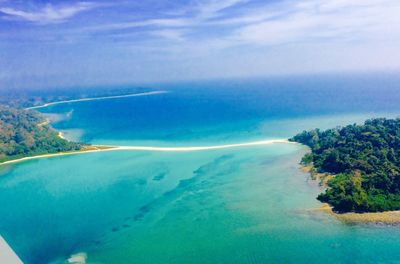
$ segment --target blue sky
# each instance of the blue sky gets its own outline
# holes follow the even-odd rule
[[[312,73],[373,71],[400,71],[400,0],[295,0],[291,1],[265,0],[192,0],[88,1],[0,0],[0,87],[49,87],[83,85],[116,84],[201,79],[281,75]]]

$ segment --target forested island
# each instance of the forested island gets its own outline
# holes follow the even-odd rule
[[[0,162],[31,156],[55,153],[81,150],[85,145],[68,141],[60,137],[57,131],[51,128],[48,121],[38,112],[31,110],[18,109],[0,105]]]
[[[380,212],[400,209],[400,119],[388,119],[381,118],[368,120],[362,125],[355,124],[322,131],[318,129],[302,132],[289,140],[305,144],[311,148],[311,153],[306,154],[301,161],[305,165],[312,165],[315,172],[335,174],[328,182],[326,191],[318,196],[318,200],[330,204],[335,212]]]

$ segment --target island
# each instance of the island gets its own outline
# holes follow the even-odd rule
[[[288,140],[306,145],[311,149],[311,153],[307,153],[302,159],[301,163],[309,167],[313,173],[328,175],[327,189],[316,198],[322,202],[328,203],[336,213],[356,212],[354,213],[378,212],[400,210],[400,119],[392,119],[378,118],[365,121],[362,125],[355,124],[323,131],[316,129],[301,133]]]

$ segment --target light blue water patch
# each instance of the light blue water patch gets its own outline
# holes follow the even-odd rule
[[[400,256],[397,252],[400,232],[396,227],[358,226],[346,225],[324,214],[312,211],[320,205],[314,198],[321,190],[315,183],[307,179],[307,174],[300,172],[296,163],[303,151],[282,156],[278,154],[282,146],[272,148],[277,155],[272,156],[262,149],[244,150],[234,156],[223,155],[199,167],[195,172],[193,178],[181,181],[177,187],[143,208],[144,214],[128,228],[107,235],[101,247],[92,247],[86,250],[92,263],[128,263],[133,259],[138,263],[321,263],[347,263],[350,255],[354,257],[350,262],[361,263],[388,262],[398,260]],[[294,150],[298,147],[288,146]]]
[[[186,192],[192,181],[202,180],[211,171],[216,170],[221,177],[235,177],[236,171],[240,169],[241,163],[249,162],[255,158],[252,153],[263,153],[266,159],[272,159],[295,152],[297,147],[290,145],[276,147],[272,146],[261,148],[244,148],[239,151],[232,150],[185,153],[160,153],[123,151],[85,154],[73,156],[57,157],[26,162],[22,164],[4,167],[0,179],[0,200],[8,202],[0,208],[1,221],[0,230],[21,257],[29,263],[41,263],[52,260],[58,256],[66,257],[76,251],[85,250],[87,246],[101,248],[109,235],[122,229],[127,228],[144,219],[150,211],[161,212],[165,209],[163,205],[178,199],[180,194]],[[222,164],[230,164],[227,170],[220,171]]]

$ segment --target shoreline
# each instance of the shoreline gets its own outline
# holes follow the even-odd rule
[[[311,209],[311,211],[324,213],[344,223],[351,224],[372,224],[395,225],[400,225],[400,211],[369,212],[361,213],[351,212],[343,213],[339,213],[335,212],[331,206],[326,203],[322,203],[322,205],[318,208]],[[313,165],[305,165],[301,164],[300,170],[311,175],[311,179],[314,181],[318,181],[319,186],[327,187],[327,182],[336,175],[325,173],[319,173],[314,171]]]
[[[88,153],[99,152],[114,150],[115,149],[114,147],[106,146],[91,146],[78,150],[73,151],[43,154],[34,156],[22,157],[22,158],[5,161],[0,163],[0,166],[5,165],[24,162],[25,161],[33,160],[38,159],[56,157],[61,156],[72,155]]]
[[[329,204],[324,203],[321,207],[313,210],[314,211],[322,212],[327,214],[345,223],[352,224],[373,224],[396,225],[400,225],[400,211],[395,211],[375,212],[357,213],[353,212],[345,213],[338,213],[334,212]]]
[[[96,97],[86,98],[67,100],[59,101],[47,103],[42,105],[25,108],[26,110],[30,110],[43,108],[54,105],[69,103],[81,102],[86,101],[102,100],[115,99],[121,98],[134,97],[152,95],[168,93],[168,91],[160,90],[158,91],[154,91],[138,93],[129,94],[123,95],[108,96]]]
[[[274,139],[270,140],[256,141],[251,142],[232,144],[219,145],[209,146],[200,146],[178,147],[167,147],[145,146],[118,146],[98,145],[88,146],[80,150],[72,151],[68,152],[52,153],[33,156],[16,159],[3,162],[0,163],[0,166],[5,165],[23,162],[25,161],[44,158],[48,158],[60,156],[81,154],[97,152],[112,151],[121,151],[125,150],[134,151],[144,151],[167,152],[184,152],[201,151],[222,149],[233,148],[246,147],[267,145],[279,143],[284,144],[297,144],[297,143],[288,141],[287,139]]]
[[[311,164],[299,164],[301,165],[300,169],[302,172],[309,173],[311,176],[311,180],[316,181],[318,181],[319,186],[327,187],[328,185],[328,181],[335,176],[335,175],[327,173],[323,173],[317,172],[315,171],[315,167]]]

